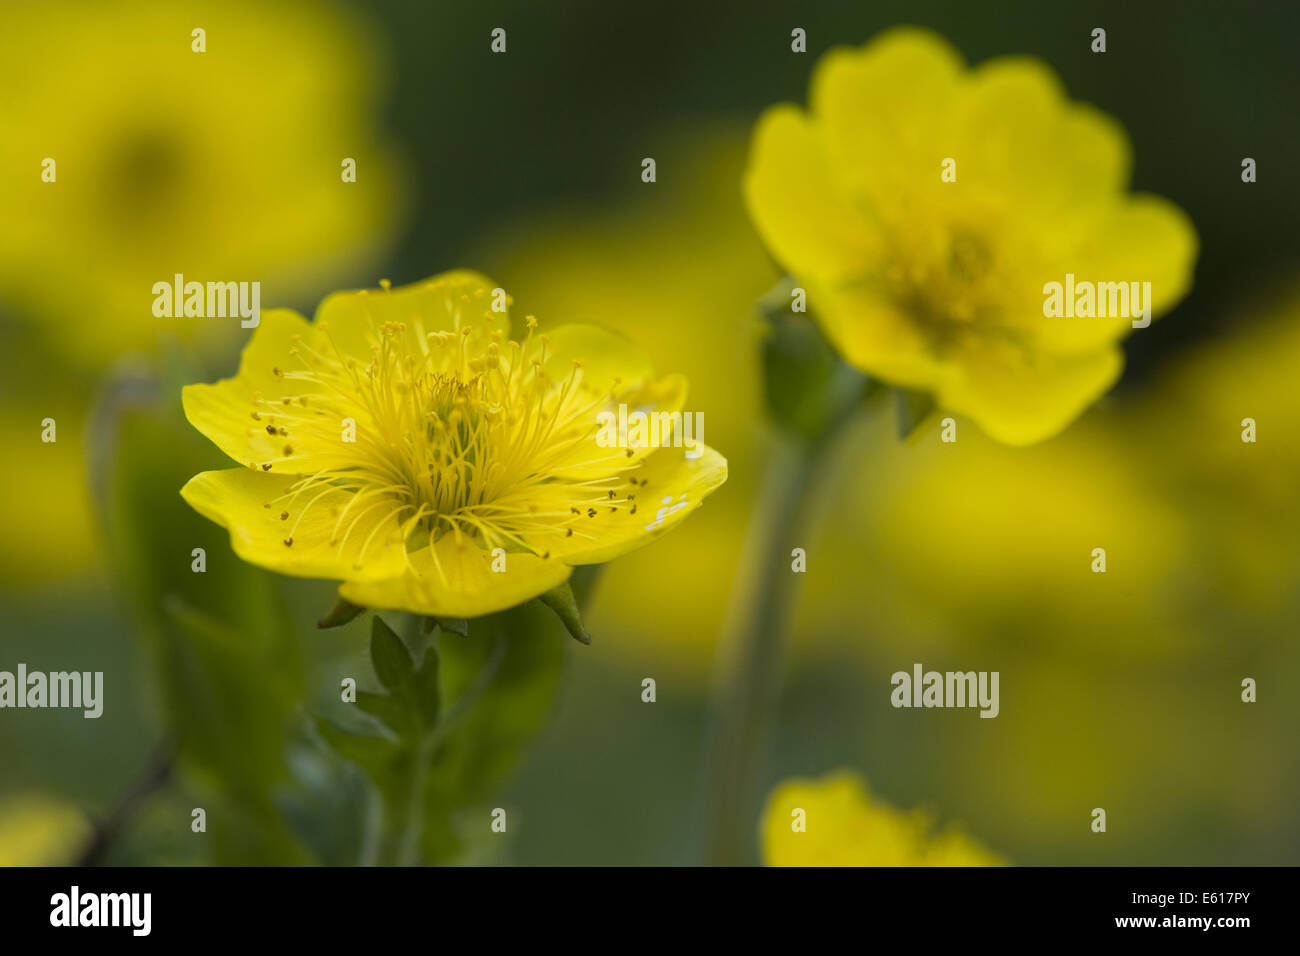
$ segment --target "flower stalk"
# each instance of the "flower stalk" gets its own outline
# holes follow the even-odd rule
[[[742,568],[733,592],[722,643],[722,657],[714,694],[714,723],[708,771],[708,862],[717,865],[740,865],[753,861],[758,816],[757,798],[769,722],[779,691],[779,676],[796,593],[796,580],[791,561],[793,548],[800,546],[815,510],[816,486],[823,480],[837,439],[865,397],[873,391],[867,379],[835,357],[810,320],[765,305],[786,302],[787,279],[759,307],[772,326],[763,350],[769,411],[778,428],[743,552],[751,562]]]

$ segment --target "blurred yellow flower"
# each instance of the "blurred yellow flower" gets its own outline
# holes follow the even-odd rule
[[[282,300],[313,291],[322,276],[365,264],[394,226],[400,171],[394,151],[373,130],[376,79],[384,74],[363,25],[325,4],[236,0],[182,4],[159,0],[112,3],[61,0],[8,3],[0,36],[0,130],[0,173],[5,181],[4,230],[0,231],[0,296],[42,327],[52,346],[73,360],[95,367],[128,349],[150,347],[160,334],[230,336],[232,323],[159,318],[152,313],[152,285],[180,273],[202,281],[261,281],[264,293]],[[343,181],[343,163],[356,160],[356,182]]]
[[[1116,122],[1090,107],[1069,101],[1051,69],[1031,57],[1005,57],[968,71],[959,54],[935,33],[898,27],[859,50],[835,49],[819,63],[811,85],[809,113],[787,104],[768,110],[757,126],[744,188],[750,215],[771,252],[808,292],[810,309],[847,362],[888,383],[931,392],[941,407],[969,416],[998,441],[1024,445],[1052,436],[1113,384],[1123,367],[1118,341],[1133,328],[1129,317],[1046,317],[1045,286],[1076,274],[1081,282],[1149,282],[1151,315],[1169,310],[1188,290],[1198,239],[1185,213],[1159,197],[1127,194],[1132,158],[1127,136]]]
[[[770,866],[1001,866],[1006,862],[953,827],[931,835],[932,821],[920,811],[904,812],[871,800],[864,781],[855,773],[842,771],[817,780],[794,779],[783,782],[770,794],[761,825],[762,858]]]
[[[68,805],[43,796],[21,795],[8,798],[0,807],[0,866],[34,866],[69,865],[77,848],[90,837],[91,827],[85,815]]]
[[[726,479],[726,461],[711,449],[652,444],[607,448],[598,441],[598,416],[621,405],[649,412],[680,413],[687,388],[682,376],[654,377],[649,363],[627,339],[594,326],[568,325],[542,335],[529,315],[522,341],[511,338],[505,293],[483,276],[461,270],[396,290],[345,292],[327,298],[312,325],[288,309],[267,312],[247,348],[237,377],[214,385],[188,385],[182,397],[189,421],[245,468],[201,473],[181,493],[196,510],[230,530],[233,549],[246,561],[291,575],[342,579],[341,596],[356,604],[453,617],[474,617],[516,605],[563,583],[576,565],[602,563],[640,546],[680,522]]]
[[[82,411],[61,398],[38,403],[23,395],[23,400],[6,401],[0,408],[0,442],[6,448],[23,449],[23,466],[0,471],[0,519],[7,530],[0,548],[0,578],[7,587],[26,589],[37,582],[87,567],[95,557],[98,537],[90,517],[91,508],[84,456],[84,425]],[[57,442],[41,442],[44,420],[54,419]]]

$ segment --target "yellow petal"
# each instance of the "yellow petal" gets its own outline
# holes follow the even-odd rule
[[[544,365],[545,372],[552,381],[561,383],[568,379],[575,361],[581,362],[581,387],[596,396],[609,394],[618,389],[630,389],[652,377],[651,363],[640,346],[623,334],[590,324],[570,324],[545,332],[547,358]]]
[[[818,780],[793,779],[782,782],[770,795],[763,817],[761,834],[763,862],[770,866],[982,866],[1003,865],[1003,860],[952,827],[932,836],[931,821],[923,812],[901,811],[872,799],[861,776],[844,770]]]
[[[937,393],[940,406],[969,416],[992,438],[1010,445],[1025,445],[1044,440],[1062,430],[1088,406],[1110,388],[1123,370],[1123,353],[1114,347],[1078,356],[1053,356],[1040,352],[1030,362],[1004,348],[987,344],[972,347],[961,357],[960,373],[947,380]]]
[[[939,183],[939,162],[954,153],[947,117],[954,105],[964,63],[962,57],[938,34],[917,28],[905,27],[887,31],[862,49],[836,48],[819,62],[811,84],[811,110],[826,131],[827,154],[839,178],[854,196],[869,196],[878,201],[891,201],[897,189]]]
[[[312,578],[363,579],[393,577],[405,567],[405,546],[399,532],[401,514],[395,514],[391,503],[380,503],[376,497],[357,499],[351,492],[335,488],[308,488],[294,495],[290,478],[243,469],[202,472],[186,483],[180,494],[198,512],[229,530],[232,548],[245,561],[284,574]]]
[[[280,404],[274,413],[255,403],[255,395],[274,402],[304,390],[304,386],[279,374],[302,367],[290,352],[301,345],[297,338],[312,341],[312,326],[292,310],[277,309],[265,311],[242,355],[238,375],[214,384],[194,384],[182,388],[183,409],[190,423],[239,464],[284,474],[304,474],[321,468],[346,466],[352,457],[341,442],[321,440],[319,429],[313,428],[314,440],[299,429],[300,419],[315,410],[294,403]],[[279,426],[287,427],[287,438],[279,434]],[[286,445],[294,454],[285,455]],[[277,431],[269,435],[268,427]]]
[[[508,298],[491,279],[471,270],[455,270],[415,283],[400,287],[337,292],[327,297],[317,309],[315,324],[323,327],[330,340],[343,354],[351,356],[364,366],[373,356],[372,347],[379,343],[378,329],[387,322],[403,325],[406,346],[411,354],[422,354],[430,349],[429,333],[470,331],[466,351],[472,355],[481,353],[493,332],[499,332],[503,347],[510,330]]]
[[[812,287],[810,294],[818,304],[816,316],[829,340],[849,363],[866,373],[900,385],[931,386],[948,374],[946,363],[933,353],[925,328],[916,322],[915,318],[868,282],[864,280],[835,287]]]
[[[1153,317],[1163,314],[1186,295],[1191,286],[1195,261],[1199,250],[1198,236],[1190,217],[1174,203],[1155,195],[1139,194],[1111,213],[1099,230],[1098,273],[1103,276],[1119,276],[1132,281],[1151,281]]]
[[[1156,195],[1138,195],[1120,204],[1108,204],[1091,233],[1062,264],[1062,272],[1042,280],[1064,282],[1065,270],[1074,273],[1076,282],[1150,282],[1150,313],[1153,320],[1171,309],[1190,289],[1199,244],[1197,234],[1189,217],[1174,204]],[[1044,317],[1034,323],[1040,346],[1063,355],[1093,351],[1134,333],[1131,317],[1108,318]]]
[[[1083,206],[1118,195],[1127,186],[1132,160],[1128,137],[1119,122],[1086,105],[1070,103],[1055,73],[1045,63],[1029,57],[1001,57],[979,66],[964,90],[954,118],[959,177],[964,191],[984,190],[1010,197],[1015,205],[1041,223],[1042,217],[1065,207]]]
[[[529,537],[528,544],[536,550],[578,565],[603,563],[647,544],[680,522],[701,504],[704,498],[723,483],[727,476],[727,460],[710,448],[701,446],[695,459],[688,458],[686,448],[661,448],[646,458],[641,467],[630,473],[638,484],[628,483],[615,489],[615,499],[598,497],[588,507],[596,512],[591,516],[585,507],[570,525],[575,533],[568,535],[558,527],[555,532]],[[554,485],[556,500],[564,500],[572,493],[565,485]]]
[[[653,422],[660,436],[659,444],[671,444],[672,436],[683,434],[683,409],[689,385],[683,375],[673,374],[659,379],[648,379],[630,390],[621,390],[606,401],[593,407],[568,428],[557,432],[544,456],[538,459],[538,466],[555,477],[568,480],[589,480],[606,478],[617,472],[630,468],[656,451],[656,446],[646,443],[633,446],[630,440],[635,436],[631,426],[632,416],[639,412],[646,416],[647,427]],[[620,423],[624,412],[629,418],[628,445],[621,444]]]
[[[838,186],[820,136],[805,115],[794,107],[784,106],[768,110],[758,123],[743,185],[747,205],[757,230],[778,262],[800,279],[835,278],[858,274],[873,265],[879,251],[867,225]]]
[[[403,575],[382,580],[347,580],[339,589],[340,595],[353,603],[364,606],[405,610],[416,614],[470,618],[508,609],[545,592],[565,581],[572,572],[572,567],[554,558],[547,560],[525,553],[491,554],[462,535],[446,534],[433,545],[410,554],[411,568]],[[494,560],[503,565],[505,570],[493,571]]]

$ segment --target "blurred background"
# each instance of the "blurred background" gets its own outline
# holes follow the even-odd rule
[[[224,461],[179,415],[179,385],[233,374],[246,333],[234,322],[154,318],[151,284],[171,277],[261,279],[263,306],[290,305],[308,315],[332,289],[412,281],[461,265],[489,273],[542,322],[594,321],[643,342],[660,370],[686,373],[710,443],[730,459],[730,481],[679,531],[603,570],[588,617],[590,648],[554,637],[555,698],[530,719],[516,766],[481,768],[448,809],[510,808],[510,837],[485,848],[463,838],[435,856],[446,861],[686,864],[700,859],[707,701],[717,642],[768,440],[758,401],[756,299],[781,278],[749,227],[738,190],[751,126],[768,104],[803,102],[819,55],[902,22],[935,28],[975,63],[999,54],[1033,53],[1057,70],[1070,94],[1120,119],[1135,146],[1134,188],[1167,196],[1190,214],[1202,241],[1193,290],[1176,310],[1130,341],[1121,385],[1064,434],[1028,450],[996,446],[962,423],[957,446],[939,446],[935,429],[899,443],[887,411],[862,416],[823,482],[764,783],[854,768],[879,799],[955,821],[1001,857],[1019,864],[1275,864],[1300,862],[1299,700],[1300,448],[1300,192],[1291,183],[1300,152],[1294,9],[1282,4],[802,3],[256,3],[5,3],[0,6],[0,430],[11,453],[0,476],[0,670],[103,670],[107,695],[102,719],[55,711],[0,711],[0,862],[63,862],[84,853],[91,818],[117,827],[103,858],[119,863],[352,862],[368,810],[362,779],[315,741],[303,716],[336,708],[340,674],[370,681],[364,622],[320,633],[313,622],[333,602],[331,583],[281,579],[233,561],[222,531],[190,511],[176,493],[188,475]],[[891,709],[889,675],[918,661],[936,670],[1000,670],[1001,716]],[[146,800],[129,794],[180,733],[183,762]],[[192,840],[189,809],[202,804],[221,825]],[[1109,573],[1088,575],[1084,555],[1104,544]],[[209,573],[190,574],[194,546],[207,547]],[[1105,838],[1088,828],[1096,806],[1109,813]],[[1259,442],[1240,442],[1242,418],[1257,419]],[[1241,183],[1242,158],[1258,160],[1258,183]],[[1258,703],[1240,702],[1242,678],[1258,681]],[[357,159],[357,183],[339,181],[342,158]],[[790,52],[792,28],[807,30],[808,53]],[[505,55],[489,52],[494,27],[508,31]],[[57,159],[57,183],[40,181],[42,158]],[[1095,26],[1107,29],[1107,53],[1089,51]],[[657,703],[641,703],[642,678],[657,680]],[[641,158],[656,158],[657,182],[641,182]],[[57,420],[57,443],[41,443],[42,419]],[[224,630],[186,625],[195,607]],[[190,51],[192,28],[206,29],[206,53]]]

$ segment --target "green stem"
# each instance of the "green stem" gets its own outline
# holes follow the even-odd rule
[[[424,815],[423,799],[425,779],[434,745],[434,731],[430,729],[422,732],[406,757],[409,762],[405,768],[409,774],[406,790],[406,800],[399,819],[400,826],[392,862],[398,866],[411,866],[417,864],[423,835]],[[406,645],[413,658],[418,658],[421,651],[426,654],[435,652],[428,644],[423,628],[423,617],[409,613],[406,622]]]
[[[423,795],[425,778],[433,741],[432,732],[425,732],[409,754],[410,778],[408,782],[407,803],[402,816],[403,825],[395,851],[394,864],[398,866],[412,866],[418,862],[420,846],[423,835]]]
[[[802,441],[787,434],[778,434],[743,549],[748,564],[742,567],[734,587],[722,644],[719,677],[715,692],[713,739],[707,771],[710,777],[707,809],[708,862],[714,865],[745,865],[755,861],[754,841],[757,834],[758,790],[769,721],[778,693],[784,642],[796,594],[797,575],[792,568],[792,549],[808,546],[814,489],[836,440],[862,393],[864,381],[853,372],[842,375],[842,392],[819,435]]]
[[[177,750],[175,742],[169,739],[159,744],[142,773],[131,785],[102,823],[96,827],[92,838],[76,865],[81,866],[96,866],[101,864],[122,833],[129,828],[146,802],[168,782],[174,768]]]

